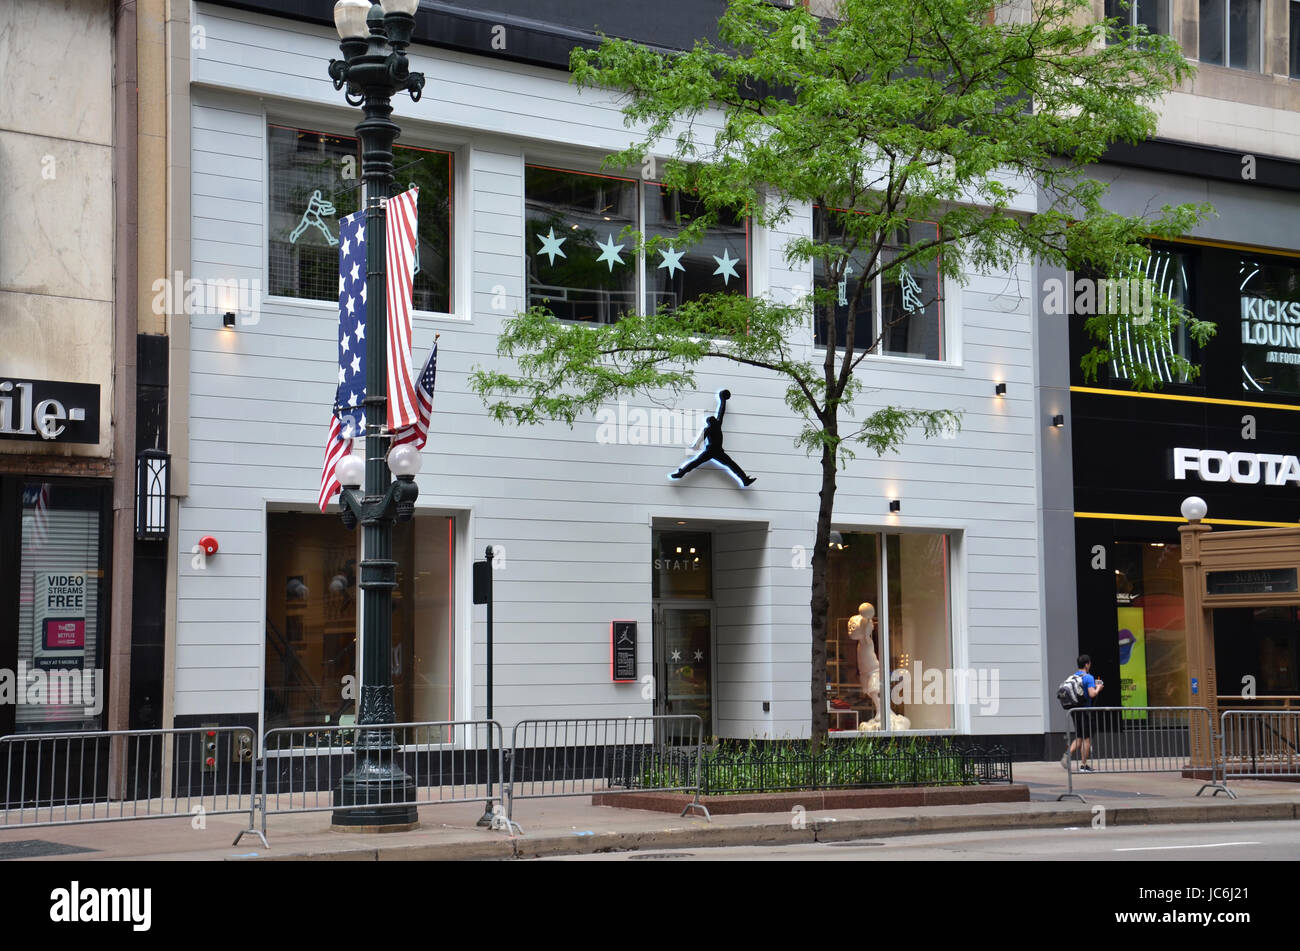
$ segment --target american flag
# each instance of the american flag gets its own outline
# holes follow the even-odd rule
[[[418,399],[412,362],[412,340],[411,319],[414,271],[418,237],[418,220],[417,211],[418,187],[413,187],[389,200],[386,206],[386,292],[387,316],[388,430],[394,433],[416,423],[419,415]]]
[[[338,462],[351,452],[353,439],[363,437],[366,424],[364,406],[366,391],[365,367],[366,261],[364,238],[365,212],[358,212],[340,219],[338,384],[325,452],[318,503],[320,510],[324,512],[333,496],[341,488],[335,474]]]
[[[432,350],[421,371],[416,391],[418,407],[418,417],[415,423],[399,432],[393,434],[392,445],[413,444],[417,450],[423,449],[426,443],[433,409],[433,394],[435,383],[437,353],[438,345],[436,337]]]

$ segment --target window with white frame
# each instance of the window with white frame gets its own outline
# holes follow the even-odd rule
[[[654,182],[532,164],[525,168],[525,238],[529,304],[545,306],[560,319],[610,324],[628,313],[675,307],[708,293],[749,293],[750,244],[748,219],[736,212],[723,211],[699,241],[689,244],[673,241],[683,228],[704,213],[700,201]],[[633,232],[642,231],[647,240],[659,238],[663,246],[643,260],[637,253]],[[644,294],[638,293],[641,266],[645,266]]]
[[[1203,63],[1255,71],[1262,70],[1262,17],[1261,0],[1199,0],[1199,60]]]
[[[357,138],[270,124],[268,128],[269,162],[269,291],[270,295],[335,302],[338,297],[339,219],[359,210],[361,194],[361,159]],[[418,185],[418,244],[412,304],[416,310],[443,313],[451,311],[452,157],[449,152],[406,146],[394,146],[395,174],[392,195]]]
[[[895,276],[878,275],[871,284],[858,290],[858,278],[866,265],[868,254],[864,248],[850,253],[844,274],[836,286],[835,331],[837,346],[842,346],[852,311],[855,350],[869,349],[881,355],[940,361],[948,359],[939,260],[900,263]],[[933,222],[911,222],[892,236],[883,249],[883,264],[886,268],[905,254],[907,248],[936,242],[939,230]],[[853,213],[835,209],[827,222],[824,210],[814,205],[813,237],[817,240],[826,224],[831,243],[845,242],[845,227],[834,219]],[[823,261],[819,256],[814,261],[814,286],[821,291],[830,288]],[[827,328],[818,312],[814,316],[814,340],[818,347],[827,347]]]
[[[1132,28],[1140,26],[1145,28],[1146,32],[1153,34],[1170,34],[1170,0],[1104,0],[1104,14],[1107,19],[1115,19]]]

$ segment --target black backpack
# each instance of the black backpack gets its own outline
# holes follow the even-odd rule
[[[1081,675],[1077,671],[1067,677],[1057,690],[1057,698],[1064,710],[1070,710],[1081,705],[1084,700],[1085,692],[1084,683]]]

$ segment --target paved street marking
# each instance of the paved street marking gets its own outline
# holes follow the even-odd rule
[[[1242,842],[1231,842],[1175,846],[1119,848],[1112,850],[1118,852],[1145,851],[1188,849],[1253,845],[1262,844],[1256,841],[1244,841]]]

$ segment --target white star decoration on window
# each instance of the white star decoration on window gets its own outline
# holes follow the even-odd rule
[[[734,266],[742,260],[738,258],[731,259],[729,255],[729,250],[725,249],[723,257],[712,256],[719,266],[713,273],[716,276],[721,275],[724,281],[724,285],[728,285],[730,277],[740,278]]]
[[[674,650],[671,656],[671,660],[675,662],[681,662],[681,652],[678,650]]]
[[[668,268],[669,272],[669,278],[671,279],[674,270],[681,270],[684,274],[685,268],[681,265],[680,260],[684,252],[676,251],[674,247],[670,246],[666,251],[662,250],[659,253],[663,259],[656,269]]]
[[[610,273],[616,263],[620,265],[624,264],[619,253],[623,248],[624,244],[614,245],[612,233],[608,235],[606,243],[597,243],[596,246],[602,249],[602,253],[597,259],[598,262],[607,262]]]
[[[568,238],[556,238],[552,227],[546,236],[538,235],[538,239],[542,242],[542,248],[538,251],[539,255],[549,255],[550,259],[550,264],[554,265],[556,256],[568,258],[560,247]]]
[[[696,650],[694,653],[694,658],[696,662],[701,661],[704,656],[702,650]]]

